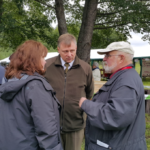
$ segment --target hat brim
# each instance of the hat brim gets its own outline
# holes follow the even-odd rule
[[[107,53],[107,52],[114,51],[109,49],[108,49],[105,49],[97,51],[98,54],[103,55]]]

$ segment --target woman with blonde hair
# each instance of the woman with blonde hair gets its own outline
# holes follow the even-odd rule
[[[45,72],[44,68],[45,62],[44,58],[47,54],[48,51],[46,47],[40,43],[32,40],[27,41],[17,48],[11,59],[11,61],[5,75],[7,80],[6,83],[0,86],[0,149],[3,150],[63,150],[60,142],[59,111],[60,105],[51,86],[45,79],[43,76]]]

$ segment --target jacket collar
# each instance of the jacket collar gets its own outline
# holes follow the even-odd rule
[[[46,79],[47,78],[45,78],[41,75],[36,72],[35,71],[34,76],[36,76],[37,79],[39,79],[43,82],[43,86],[44,86],[46,90],[51,91],[52,91],[52,93],[55,98],[55,99],[60,106],[60,103],[55,96],[56,94],[56,93],[52,87],[48,82]],[[42,78],[43,80],[40,79]]]
[[[29,76],[30,81],[31,80],[34,79],[32,80],[37,79],[38,79],[42,81],[44,86],[46,89],[54,92],[53,88],[51,86],[46,79],[47,78],[43,78],[45,77],[41,75],[36,72],[35,72],[33,76]],[[30,78],[31,78],[31,79],[30,80]],[[47,85],[47,83],[48,83],[48,84]]]
[[[7,82],[4,84],[0,86],[0,96],[3,100],[7,101],[11,101],[13,97],[14,97],[23,86],[28,85],[26,84],[33,80],[40,80],[43,84],[43,85],[47,91],[51,91],[54,96],[55,94],[55,93],[53,89],[49,83],[48,83],[44,77],[39,74],[35,72],[34,75],[29,76],[31,75],[29,75],[26,79],[11,81],[12,82]]]
[[[57,66],[62,66],[60,58],[60,53],[56,58],[55,62],[53,63]]]
[[[75,60],[73,64],[72,68],[76,68],[80,66],[80,64],[78,56],[76,54]]]
[[[115,73],[113,77],[107,81],[101,89],[101,90],[106,91],[109,89],[109,85],[110,85],[123,73],[129,70],[126,70],[128,69],[124,70],[121,70]],[[133,67],[133,64],[128,64],[130,65],[126,65],[129,66]],[[107,87],[108,87],[108,88],[107,89]]]
[[[79,66],[80,66],[79,59],[77,55],[76,54],[75,60],[71,68],[75,68]],[[62,66],[60,58],[60,56],[59,54],[56,58],[55,63],[54,61],[55,66]]]

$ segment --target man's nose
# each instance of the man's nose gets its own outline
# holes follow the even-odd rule
[[[106,61],[106,57],[104,55],[103,61]]]
[[[68,52],[68,56],[71,56],[71,52]]]

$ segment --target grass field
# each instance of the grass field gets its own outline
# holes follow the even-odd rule
[[[81,150],[84,150],[85,146],[85,139],[83,139],[82,146],[81,145]]]
[[[0,53],[0,60],[1,60],[10,56],[13,52],[11,51],[5,51],[5,52],[1,50]]]
[[[147,145],[147,150],[150,150],[150,115],[146,114],[145,113],[146,125],[146,133],[145,133]]]
[[[145,77],[147,78],[142,78],[143,85],[146,86],[150,86],[150,77]],[[136,62],[135,69],[138,73],[140,76],[140,65],[141,64],[137,63]],[[145,87],[145,89],[149,89],[150,90],[149,88]]]

